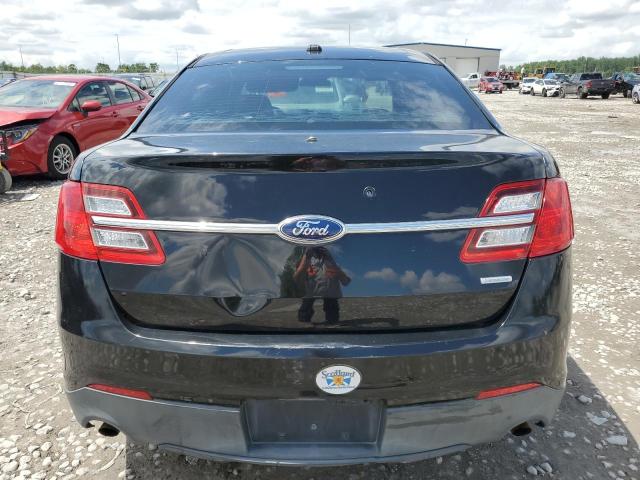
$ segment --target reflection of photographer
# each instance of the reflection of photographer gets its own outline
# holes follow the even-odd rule
[[[323,247],[311,247],[306,249],[298,265],[294,275],[296,281],[304,282],[305,293],[298,314],[300,322],[310,322],[314,314],[313,305],[316,298],[323,298],[323,308],[327,323],[337,323],[339,319],[339,310],[338,299],[342,297],[342,285],[347,286],[351,280],[337,264],[327,249]]]

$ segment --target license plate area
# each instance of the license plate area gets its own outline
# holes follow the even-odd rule
[[[357,444],[373,444],[377,442],[381,431],[384,413],[383,402],[355,401],[333,399],[319,400],[311,399],[309,400],[250,400],[243,403],[243,413],[249,440],[253,444],[293,443],[328,444],[344,443]]]

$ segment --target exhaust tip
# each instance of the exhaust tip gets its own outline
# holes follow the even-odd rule
[[[511,430],[511,434],[518,437],[523,436],[529,435],[531,433],[532,429],[528,422],[524,422],[516,426]]]
[[[120,432],[117,428],[111,425],[106,423],[101,423],[103,424],[99,427],[98,432],[102,435],[106,437],[113,437],[117,436]]]

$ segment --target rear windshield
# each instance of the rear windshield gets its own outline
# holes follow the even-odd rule
[[[0,91],[0,106],[28,107],[51,108],[56,108],[63,103],[75,86],[76,82],[46,80],[20,80],[4,86]]]
[[[328,129],[335,130],[366,129],[492,129],[490,123],[459,82],[443,66],[405,62],[355,60],[309,60],[305,61],[277,61],[213,65],[187,69],[162,95],[136,130],[141,133],[165,133],[231,131]]]

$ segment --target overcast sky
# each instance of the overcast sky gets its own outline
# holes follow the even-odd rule
[[[166,70],[175,70],[177,49],[180,65],[201,53],[234,48],[258,46],[323,44],[346,45],[351,24],[351,45],[372,46],[396,43],[423,42],[462,44],[502,48],[501,63],[509,65],[531,60],[558,59],[582,56],[628,56],[640,54],[640,1],[622,0],[530,0],[524,1],[426,0],[362,0],[340,1],[326,0],[311,2],[300,0],[34,0],[2,0],[2,23],[0,27],[0,59],[20,64],[19,44],[22,48],[25,64],[74,64],[92,69],[99,60],[114,67],[118,64],[115,34],[119,34],[122,63],[157,62]]]

